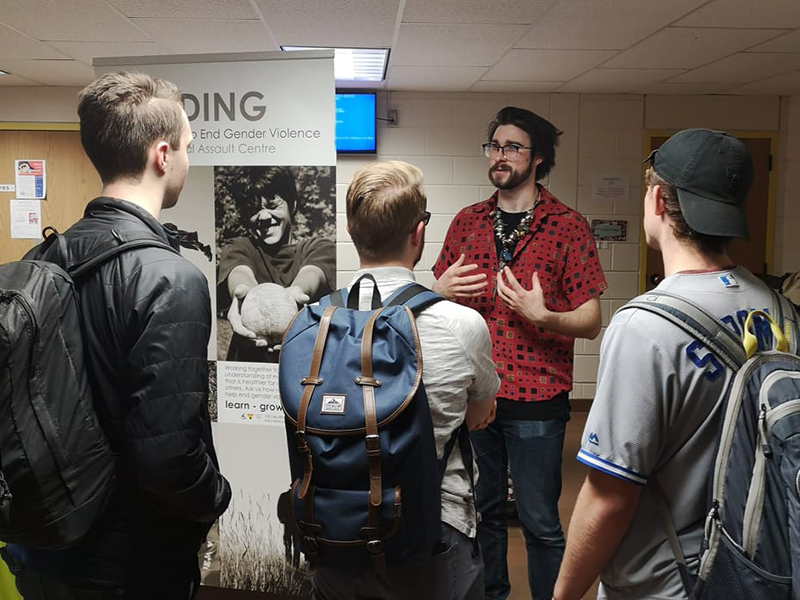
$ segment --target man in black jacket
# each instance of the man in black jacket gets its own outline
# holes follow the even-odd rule
[[[130,250],[104,264],[77,284],[95,407],[118,463],[117,486],[102,516],[78,546],[56,552],[9,546],[4,554],[16,573],[18,586],[25,599],[102,600],[107,598],[183,600],[194,598],[200,581],[196,554],[211,524],[228,506],[231,488],[220,472],[214,449],[207,407],[208,379],[207,348],[211,326],[209,287],[202,273],[178,253],[178,237],[158,222],[161,210],[175,205],[188,173],[188,147],[193,137],[175,85],[138,73],[115,73],[102,76],[80,92],[78,109],[83,147],[103,180],[102,196],[89,202],[83,218],[65,233],[67,260],[77,262],[108,242],[145,238],[163,242],[175,249],[149,247]]]

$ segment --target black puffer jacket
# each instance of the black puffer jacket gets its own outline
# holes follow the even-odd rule
[[[207,280],[195,266],[179,255],[161,247],[129,250],[78,282],[94,401],[100,420],[119,462],[118,486],[101,520],[77,547],[58,553],[58,562],[65,567],[65,577],[79,587],[111,584],[115,587],[142,589],[143,585],[163,590],[164,578],[180,578],[196,569],[196,553],[211,524],[226,508],[230,500],[230,486],[218,469],[207,408],[208,380],[207,347],[212,324]],[[78,262],[115,237],[121,241],[149,237],[168,243],[177,250],[178,240],[146,211],[129,202],[101,197],[88,204],[83,218],[66,232],[68,260]],[[48,251],[57,252],[55,243]]]

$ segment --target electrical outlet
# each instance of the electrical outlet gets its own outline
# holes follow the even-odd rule
[[[398,122],[398,109],[388,109],[387,114],[387,127],[398,127],[399,123]]]

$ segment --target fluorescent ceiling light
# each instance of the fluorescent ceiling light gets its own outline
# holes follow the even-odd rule
[[[388,61],[389,49],[353,48],[334,48],[334,62],[335,80],[340,81],[381,81],[385,78],[386,66]],[[331,49],[329,48],[288,46],[281,46],[283,51]]]

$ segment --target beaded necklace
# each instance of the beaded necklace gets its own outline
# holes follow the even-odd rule
[[[533,205],[526,211],[524,216],[515,229],[507,235],[504,235],[504,224],[501,215],[501,210],[498,206],[495,210],[493,221],[493,228],[495,233],[496,239],[500,242],[501,248],[499,259],[501,270],[512,259],[514,249],[518,241],[527,233],[534,218],[534,210],[539,203],[541,195],[537,194],[537,197]]]

